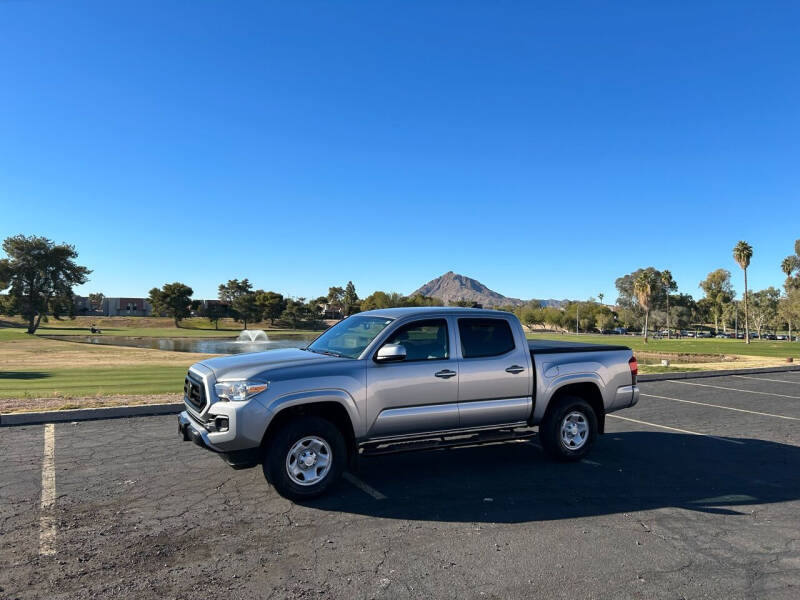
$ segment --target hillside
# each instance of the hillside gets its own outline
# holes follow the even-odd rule
[[[450,271],[428,282],[413,292],[412,295],[419,294],[440,299],[446,304],[461,300],[476,302],[487,308],[502,306],[519,306],[527,302],[517,298],[507,297],[489,288],[475,279]],[[562,307],[567,301],[548,299],[546,300],[530,300],[537,301],[543,306]]]
[[[449,271],[443,275],[430,281],[416,290],[413,294],[419,294],[440,299],[446,304],[461,300],[476,302],[486,307],[509,305],[517,306],[523,304],[522,300],[504,296],[494,291],[475,279]]]

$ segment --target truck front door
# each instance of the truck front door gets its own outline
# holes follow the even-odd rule
[[[381,363],[374,360],[377,353],[367,361],[367,428],[369,438],[438,431],[454,428],[459,426],[458,397],[459,378],[458,374],[459,364],[452,351],[455,336],[448,326],[448,320],[444,318],[434,318],[414,321],[398,326],[381,345],[396,344],[405,347],[406,357],[403,361]]]

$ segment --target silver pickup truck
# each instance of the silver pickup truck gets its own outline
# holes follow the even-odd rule
[[[507,312],[462,308],[423,307],[374,310],[350,316],[329,329],[305,348],[279,350],[215,358],[195,364],[188,370],[184,390],[185,411],[179,415],[179,435],[221,455],[233,467],[263,466],[264,475],[280,494],[294,500],[320,495],[334,483],[355,456],[519,439],[536,435],[531,428],[538,425],[538,436],[544,450],[556,460],[571,461],[584,458],[603,429],[606,414],[638,403],[637,362],[628,347],[548,341],[528,342],[518,318]]]

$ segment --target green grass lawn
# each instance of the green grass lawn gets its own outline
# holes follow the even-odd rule
[[[140,366],[111,367],[47,368],[36,370],[0,371],[0,398],[29,398],[98,396],[120,394],[157,394],[174,393],[177,397],[182,391],[186,368],[182,366]]]
[[[0,328],[0,342],[14,340],[30,339],[30,338],[34,337],[26,333],[24,329],[12,328]]]
[[[743,340],[727,339],[697,339],[689,338],[668,340],[664,339],[658,340],[650,338],[646,345],[641,336],[553,334],[552,333],[542,334],[528,334],[528,339],[545,339],[594,343],[624,345],[630,347],[635,351],[716,355],[741,355],[782,358],[793,357],[800,362],[800,342],[754,340],[748,345]]]

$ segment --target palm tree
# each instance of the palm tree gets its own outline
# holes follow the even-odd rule
[[[671,336],[669,321],[669,310],[670,292],[675,290],[677,286],[669,270],[663,270],[661,273],[661,283],[664,289],[666,297],[666,323],[668,338],[669,340]]]
[[[603,293],[599,293],[598,295],[599,301],[602,306],[603,303],[604,295]]]
[[[644,335],[644,342],[648,343],[648,325],[650,305],[650,301],[652,294],[653,280],[651,271],[644,270],[639,273],[634,281],[634,292],[640,305],[645,312]]]
[[[791,280],[791,276],[798,264],[798,260],[796,255],[790,255],[783,259],[781,263],[781,270],[783,271],[787,278],[785,285],[787,296],[789,289]],[[788,329],[788,340],[792,341],[791,326],[791,318],[787,319]]]
[[[744,241],[739,241],[733,249],[733,256],[736,261],[744,272],[744,304],[745,326],[745,340],[748,345],[750,343],[748,315],[747,294],[747,272],[753,253],[752,247]]]
[[[794,255],[790,255],[783,259],[781,263],[781,269],[784,273],[786,275],[787,279],[790,278],[793,272],[798,266],[798,258]]]

